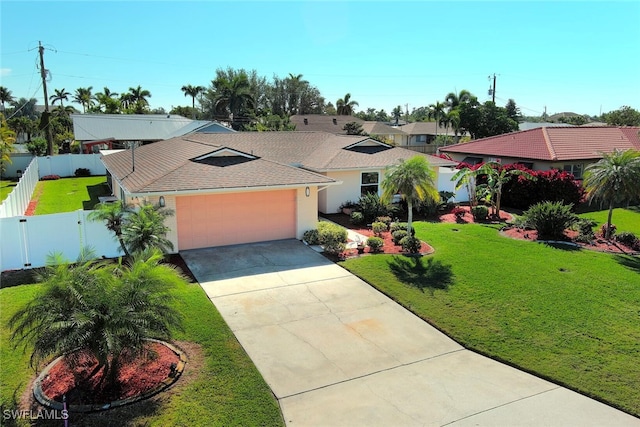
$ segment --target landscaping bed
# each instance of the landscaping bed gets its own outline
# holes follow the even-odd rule
[[[555,244],[571,246],[584,249],[617,254],[639,254],[640,252],[634,250],[634,249],[623,244],[612,240],[608,240],[598,237],[589,242],[578,242],[574,239],[578,236],[578,232],[574,230],[565,230],[563,240],[552,241]],[[532,241],[538,241],[538,232],[534,230],[513,227],[502,230],[501,233],[505,236],[516,239]]]

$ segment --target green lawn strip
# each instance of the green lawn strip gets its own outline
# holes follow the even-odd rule
[[[634,233],[636,236],[640,237],[640,207],[633,207],[631,208],[618,208],[614,209],[612,217],[612,223],[616,225],[618,233],[625,231]],[[607,222],[608,210],[602,210],[600,211],[583,213],[578,216],[592,219],[598,222],[598,227]]]
[[[640,329],[638,325],[640,306],[640,287],[638,279],[640,259],[585,251],[557,249],[543,244],[514,240],[501,236],[494,227],[472,224],[462,225],[450,224],[416,223],[417,235],[435,248],[435,254],[418,259],[388,255],[371,256],[347,260],[342,265],[443,331],[466,347],[508,363],[609,403],[633,414],[640,415],[640,363]]]
[[[205,360],[202,370],[181,392],[162,399],[160,404],[154,411],[141,411],[127,425],[172,426],[225,426],[229,425],[256,426],[274,426],[283,425],[278,403],[265,382],[216,309],[198,284],[193,283],[176,289],[177,304],[184,316],[184,331],[175,334],[176,340],[198,343],[204,352]],[[33,297],[38,285],[23,285],[0,290],[0,295],[2,306],[0,336],[2,340],[0,351],[3,366],[0,371],[1,395],[3,408],[11,404],[14,390],[18,400],[27,383],[34,373],[29,367],[28,356],[14,351],[9,342],[10,333],[7,327],[7,321],[14,312]],[[109,425],[110,420],[107,412],[81,416],[81,425]]]
[[[58,180],[39,181],[33,194],[37,194],[41,190],[40,196],[35,211],[35,215],[41,215],[75,211],[79,209],[91,209],[99,202],[98,197],[111,194],[106,185],[106,176],[91,176],[93,177],[71,178],[62,178]]]
[[[6,180],[0,180],[0,202],[4,201],[13,190],[17,184],[17,182],[10,181]]]

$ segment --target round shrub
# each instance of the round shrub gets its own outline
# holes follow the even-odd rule
[[[90,169],[86,168],[77,168],[74,173],[75,176],[78,177],[87,177],[91,176]]]
[[[324,221],[321,221],[318,225],[318,229],[320,241],[324,248],[324,251],[330,254],[338,254],[342,252],[346,249],[347,235],[347,230],[336,224]]]
[[[404,251],[415,254],[420,252],[421,246],[421,242],[418,238],[411,236],[406,235],[400,242],[401,245]]]
[[[483,221],[487,219],[489,212],[488,206],[480,205],[479,206],[475,206],[471,208],[471,212],[475,221]]]
[[[360,225],[364,223],[364,216],[361,212],[357,211],[353,211],[350,216],[350,222],[355,225]]]
[[[312,245],[316,245],[320,244],[320,235],[318,230],[316,229],[312,229],[314,230],[308,230],[304,232],[303,236],[303,240],[309,244]]]
[[[376,253],[381,252],[384,244],[384,240],[378,237],[371,237],[367,239],[367,245],[371,250],[371,252]]]
[[[390,229],[391,233],[396,232],[394,231],[402,230],[407,231],[408,224],[405,222],[396,222],[391,224]],[[412,227],[412,235],[415,235],[415,228]]]
[[[380,216],[376,218],[376,222],[384,222],[387,227],[387,228],[391,225],[392,219],[390,216]]]
[[[637,236],[634,233],[630,232],[622,232],[620,233],[615,235],[614,239],[618,242],[630,248],[635,248],[636,244],[637,244],[638,240]]]
[[[372,225],[372,229],[374,233],[376,236],[380,236],[385,232],[388,230],[387,224],[383,222],[374,222]]]
[[[576,222],[578,218],[572,211],[573,205],[565,205],[561,202],[552,202],[546,201],[534,205],[522,214],[527,224],[538,232],[538,238],[543,239],[560,240],[564,238],[564,233],[565,229],[569,228]]]
[[[594,240],[595,236],[593,229],[597,224],[597,222],[593,220],[586,218],[580,218],[575,224],[573,228],[577,230],[578,234],[575,239],[576,241],[584,243],[588,243]]]
[[[395,245],[400,245],[401,240],[408,235],[407,231],[400,229],[402,230],[397,230],[392,233],[392,235],[393,241]]]

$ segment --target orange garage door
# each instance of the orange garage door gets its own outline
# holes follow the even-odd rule
[[[291,238],[296,236],[296,190],[285,190],[245,193],[237,193],[210,195],[182,196],[176,198],[176,215],[178,231],[178,249],[180,250],[254,242]]]

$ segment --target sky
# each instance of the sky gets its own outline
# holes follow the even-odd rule
[[[58,1],[0,0],[0,85],[10,89],[14,98],[36,98],[41,105],[44,101],[38,66],[38,41],[45,46],[45,68],[49,70],[48,92],[63,88],[72,93],[78,88],[92,86],[94,94],[106,87],[119,94],[139,85],[151,92],[150,107],[167,109],[192,104],[180,89],[187,84],[209,87],[218,67],[253,70],[268,79],[300,74],[334,104],[348,92],[359,104],[356,111],[372,108],[389,112],[398,105],[409,110],[443,100],[450,91],[470,90],[482,102],[489,100],[490,76],[496,75],[496,104],[504,106],[508,99],[514,99],[524,115],[536,116],[563,112],[596,115],[628,105],[640,111],[640,1],[570,1],[566,2],[518,1],[412,1],[408,2],[386,1],[231,1]]]

